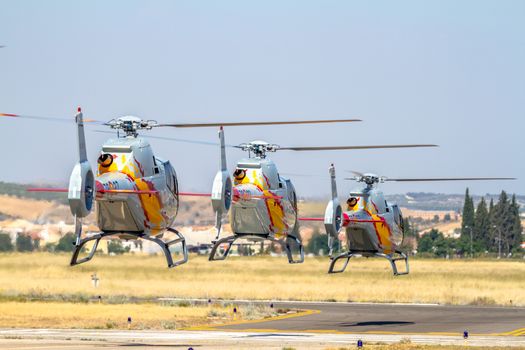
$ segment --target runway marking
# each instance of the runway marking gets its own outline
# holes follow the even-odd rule
[[[220,329],[215,327],[222,327],[221,325],[217,325],[214,327],[204,329],[208,331],[234,332],[241,333],[245,332],[254,333],[277,333],[281,334],[298,333],[330,334],[353,335],[365,334],[368,335],[398,335],[402,336],[417,335],[442,336],[453,336],[463,337],[463,332],[406,332],[384,331],[373,331],[349,332],[330,329],[296,330],[294,329],[286,330],[270,328],[255,328],[233,329]],[[482,337],[486,336],[497,337],[504,337],[511,336],[516,337],[525,335],[525,329],[519,329],[510,332],[500,333],[470,333],[470,336],[477,336]],[[193,329],[184,329],[187,330],[195,330]]]
[[[517,336],[521,336],[525,335],[525,328],[521,328],[509,332],[503,333],[504,335]]]
[[[271,317],[263,319],[234,321],[222,324],[211,324],[180,329],[182,330],[195,331],[230,331],[234,332],[277,333],[288,333],[292,332],[303,333],[330,334],[367,334],[390,335],[426,335],[449,336],[457,336],[463,334],[460,332],[407,332],[383,331],[375,330],[377,331],[348,332],[330,329],[298,330],[288,330],[256,328],[232,329],[227,328],[228,326],[237,325],[270,322],[285,319],[302,317],[321,313],[321,310],[310,309],[306,310],[302,310],[294,314],[288,314]],[[510,331],[499,333],[471,333],[472,336],[525,336],[525,327]]]
[[[322,312],[319,310],[299,310],[301,311],[291,314],[285,314],[271,317],[262,319],[248,320],[244,320],[234,321],[222,324],[212,324],[200,326],[191,327],[187,328],[183,328],[180,330],[198,330],[196,331],[205,330],[220,330],[216,327],[226,327],[228,326],[245,324],[256,323],[268,322],[286,319],[308,316],[309,315],[318,314]]]

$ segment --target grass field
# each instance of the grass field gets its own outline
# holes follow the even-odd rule
[[[354,259],[343,274],[327,275],[328,258],[307,258],[304,264],[289,265],[284,257],[233,257],[221,262],[209,262],[206,257],[191,256],[188,264],[172,269],[167,269],[161,256],[126,255],[122,256],[96,256],[92,262],[74,267],[68,266],[69,255],[40,253],[30,254],[0,254],[0,297],[5,301],[25,300],[29,297],[39,298],[52,296],[56,300],[83,300],[100,295],[106,300],[125,300],[131,297],[162,297],[243,299],[302,300],[441,303],[448,304],[512,305],[525,306],[525,261],[411,260],[411,275],[393,277],[388,262],[381,259]],[[91,276],[95,271],[100,279],[99,288],[92,287]]]
[[[93,329],[126,329],[128,325],[128,317],[131,317],[130,329],[177,329],[196,326],[229,322],[234,320],[234,315],[231,306],[222,306],[216,304],[212,306],[200,305],[139,303],[115,304],[98,303],[44,302],[39,301],[21,302],[4,301],[0,303],[0,328],[70,328]],[[235,316],[235,320],[242,319],[263,318],[271,315],[270,311],[261,308],[243,307]]]

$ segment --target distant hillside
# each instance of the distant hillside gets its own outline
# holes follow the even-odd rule
[[[410,193],[402,194],[386,195],[386,200],[398,203],[402,207],[419,210],[452,210],[460,213],[463,207],[464,194],[445,194],[420,192],[416,193],[408,192]],[[525,195],[517,195],[517,199],[520,206],[520,211],[525,212]],[[484,196],[488,203],[492,199],[497,202],[500,194],[487,194]],[[481,196],[477,195],[473,195],[475,206],[481,200]]]
[[[43,184],[35,185],[25,185],[14,183],[9,183],[0,181],[0,194],[5,195],[15,196],[21,198],[27,198],[41,200],[57,201],[57,202],[65,204],[67,203],[67,194],[64,193],[28,192],[27,189],[33,187],[57,187],[52,185],[41,185]]]
[[[464,194],[448,194],[417,192],[418,193],[411,192],[404,194],[385,195],[387,200],[398,204],[403,207],[415,210],[451,210],[457,212],[461,212],[463,206]],[[0,182],[0,195],[7,195],[31,199],[55,201],[62,204],[67,204],[67,195],[63,193],[27,192],[27,188],[32,187],[54,187],[57,185],[29,185],[13,183]],[[203,221],[207,225],[213,222],[213,213],[209,204],[209,199],[195,198],[187,198],[181,198],[181,217],[178,218],[187,223]],[[317,214],[323,215],[326,203],[325,200],[306,198],[300,201],[301,215],[305,216]],[[520,210],[525,213],[525,195],[518,195],[517,198],[520,205]],[[488,194],[484,196],[488,202],[492,198],[496,203],[500,194]],[[475,205],[482,198],[478,195],[473,195]],[[203,215],[195,215],[193,210],[195,209]],[[188,212],[188,217],[185,217],[184,212]]]

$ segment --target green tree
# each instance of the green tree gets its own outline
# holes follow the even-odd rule
[[[521,244],[523,241],[523,228],[521,224],[521,220],[519,210],[519,205],[516,199],[516,195],[514,194],[511,199],[510,210],[509,216],[512,218],[513,222],[511,230],[509,233],[509,243],[510,247],[509,250],[515,252],[521,251]]]
[[[125,248],[120,240],[111,240],[109,241],[108,242],[108,253],[112,253],[120,255],[121,254],[123,254],[129,252],[130,248],[129,246]]]
[[[467,188],[466,190],[463,210],[462,213],[462,220],[461,231],[460,242],[458,242],[458,248],[461,254],[469,252],[470,248],[470,238],[473,233],[475,221],[475,213],[473,201],[472,197],[469,194],[469,189]]]
[[[75,235],[71,232],[68,232],[60,238],[55,248],[53,249],[57,252],[72,252],[74,248]]]
[[[466,190],[463,210],[462,212],[462,216],[461,235],[470,237],[470,230],[472,230],[474,226],[475,220],[475,214],[473,201],[469,194],[469,189],[467,188]]]
[[[476,252],[480,252],[488,250],[491,244],[490,223],[489,211],[488,211],[485,199],[483,196],[478,204],[475,215],[475,220],[473,234],[474,247]]]
[[[33,251],[34,247],[32,239],[29,235],[25,234],[17,234],[16,241],[16,247],[17,251],[22,252],[28,252]]]
[[[13,245],[10,237],[9,234],[5,233],[0,233],[0,252],[10,252],[14,250],[14,246]]]
[[[512,246],[512,241],[511,243],[513,228],[515,225],[515,218],[512,212],[511,203],[506,192],[502,191],[497,202],[493,208],[493,213],[491,217],[492,225],[494,230],[493,245],[493,251],[498,251],[498,245],[501,244],[501,251],[506,254],[510,253]],[[499,238],[501,235],[501,242],[499,242]]]
[[[425,234],[421,237],[420,238],[418,242],[418,252],[421,253],[433,253],[433,240],[429,233]]]
[[[423,253],[431,253],[436,256],[440,257],[444,257],[453,254],[455,250],[455,240],[451,238],[445,238],[443,234],[436,229],[432,229],[421,237],[418,242],[418,252]]]
[[[327,235],[323,235],[317,230],[315,230],[305,249],[307,253],[311,253],[315,255],[320,255],[320,254],[324,255],[328,253],[328,237]]]

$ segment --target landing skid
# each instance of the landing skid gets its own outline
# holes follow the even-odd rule
[[[287,254],[288,261],[290,264],[303,263],[304,261],[304,248],[300,240],[296,237],[288,234],[285,241],[267,236],[254,235],[246,234],[236,234],[238,235],[227,236],[213,242],[213,246],[209,257],[209,261],[214,261],[225,260],[229,254],[232,246],[236,240],[244,238],[252,238],[260,240],[269,240],[273,242],[278,243]],[[290,243],[291,241],[295,242],[299,248],[299,259],[295,260],[291,250]],[[217,255],[217,251],[223,243],[228,243],[226,250],[221,254]]]
[[[128,235],[153,242],[159,245],[163,252],[166,258],[168,268],[176,267],[185,263],[188,261],[188,254],[184,236],[178,231],[172,228],[167,228],[168,231],[173,233],[178,237],[170,241],[166,242],[159,238],[150,236],[143,233],[125,233]],[[74,249],[70,264],[72,266],[78,265],[89,261],[93,258],[101,238],[123,234],[120,232],[104,232],[80,239],[81,230],[77,232],[77,239],[74,245]],[[174,262],[172,255],[169,249],[171,246],[180,243],[182,247],[183,257],[180,259]],[[88,254],[85,258],[77,259],[83,247],[90,241],[96,241]]]
[[[408,274],[409,272],[408,256],[404,253],[400,251],[396,250],[393,254],[386,254],[370,251],[364,251],[350,250],[352,251],[345,252],[334,257],[331,257],[331,262],[328,271],[329,274],[336,273],[340,273],[344,272],[350,260],[353,256],[360,255],[364,253],[379,257],[385,258],[390,262],[393,272],[395,276]],[[400,260],[404,260],[405,264],[405,271],[399,272],[397,268],[396,261]],[[334,270],[337,261],[341,259],[347,259],[343,265],[341,269]]]

